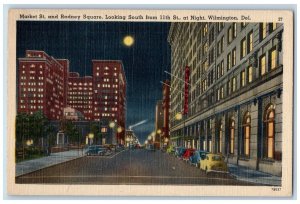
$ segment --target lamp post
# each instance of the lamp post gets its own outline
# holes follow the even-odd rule
[[[162,132],[161,129],[158,129],[157,132],[159,139],[160,144],[160,148],[162,148],[162,144],[160,143],[162,143],[161,138],[162,140],[161,135]]]
[[[88,137],[89,139],[89,145],[91,146],[93,142],[94,134],[93,133],[89,133]]]
[[[179,120],[178,121],[182,119],[183,118],[183,114],[180,112],[178,112],[175,116],[175,120]],[[183,132],[182,136],[183,134],[183,139],[182,146],[184,146],[185,134],[185,119],[183,122]]]

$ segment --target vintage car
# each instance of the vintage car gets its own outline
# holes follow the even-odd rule
[[[180,148],[179,148],[177,152],[176,157],[182,159],[182,157],[186,151],[188,149],[183,147],[182,147]]]
[[[170,145],[170,147],[169,145],[166,151],[168,154],[172,154],[176,151],[175,150],[174,146]]]
[[[190,158],[193,154],[195,150],[190,148],[188,150],[187,148],[185,152],[182,156],[182,159],[185,161],[189,161]]]
[[[197,152],[196,150],[190,158],[189,159],[189,163],[192,165],[196,165],[194,166],[198,167],[200,166],[201,158],[205,157],[208,152],[201,150],[197,150]]]
[[[96,156],[95,155],[101,156],[105,155],[108,149],[105,147],[97,145],[91,145],[93,146],[89,146],[86,152],[87,157],[88,156],[94,156],[92,155]]]
[[[226,162],[224,161],[225,157],[224,156],[220,154],[216,154],[208,153],[205,157],[201,158],[200,165],[200,169],[205,171],[206,173],[211,172],[228,172],[228,168]]]

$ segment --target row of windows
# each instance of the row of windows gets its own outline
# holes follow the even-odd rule
[[[105,70],[110,70],[110,68],[106,66],[104,69]],[[97,70],[100,70],[100,67],[96,67]],[[114,70],[117,70],[116,66],[115,68],[114,66]]]

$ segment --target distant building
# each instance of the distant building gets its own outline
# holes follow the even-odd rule
[[[163,134],[164,121],[163,108],[163,104],[162,100],[158,100],[160,101],[157,101],[156,105],[155,114],[155,132],[156,130],[155,142],[161,142],[162,132]]]
[[[94,116],[93,113],[93,105],[94,101],[93,92],[93,78],[90,76],[79,77],[79,73],[75,72],[71,72],[69,73],[68,82],[68,92],[67,99],[68,106],[72,107],[81,112],[84,116],[84,120],[93,120]]]
[[[27,50],[25,58],[19,58],[18,73],[18,83],[17,90],[18,102],[17,109],[18,113],[23,112],[32,114],[40,109],[49,120],[61,120],[64,116],[64,108],[70,107],[83,114],[83,118],[79,117],[80,119],[90,121],[102,121],[109,124],[113,121],[115,124],[113,128],[116,135],[117,142],[124,143],[125,133],[126,101],[126,78],[122,61],[116,60],[92,60],[93,76],[80,76],[78,72],[69,72],[69,61],[65,59],[56,59],[50,56],[43,51],[31,50]]]
[[[171,82],[171,100],[170,123],[171,139],[173,144],[187,146],[225,155],[230,163],[237,164],[281,176],[282,146],[282,91],[283,56],[282,49],[284,26],[278,23],[207,23],[171,23],[168,40],[171,46],[172,53],[171,60],[171,71],[172,75]],[[183,110],[183,95],[179,90],[183,90],[184,69],[187,65],[191,68],[188,113],[180,120],[176,120],[176,114]]]
[[[93,73],[94,105],[93,113],[94,115],[94,120],[98,120],[105,119],[112,121],[116,123],[116,128],[120,127],[123,131],[117,133],[117,139],[119,143],[124,143],[125,135],[125,131],[126,95],[126,79],[123,66],[122,61],[112,60],[92,60],[93,65]]]
[[[67,60],[58,60],[50,56],[43,51],[39,51],[27,50],[24,58],[19,58],[18,71],[18,103],[17,112],[24,112],[30,114],[32,114],[40,109],[48,119],[53,120],[58,120],[62,118],[63,114],[63,109],[66,105],[66,101],[65,98],[67,89],[65,81],[67,78],[66,74],[69,68]]]
[[[162,103],[163,115],[163,122],[162,135],[164,139],[168,138],[168,141],[170,136],[169,122],[170,112],[169,114],[170,108],[170,82],[169,80],[165,80],[163,86],[163,99]]]
[[[133,130],[126,130],[125,133],[125,146],[128,147],[129,147],[130,144],[133,145],[139,144],[139,141],[137,137],[134,133]]]

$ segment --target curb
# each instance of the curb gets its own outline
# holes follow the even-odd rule
[[[53,164],[46,166],[43,167],[35,170],[24,173],[22,173],[18,175],[15,176],[15,178],[17,178],[23,176],[27,174],[33,173],[46,168],[51,167],[65,163],[76,160],[77,159],[79,159],[87,156],[85,155],[78,157],[65,161],[59,163]]]

